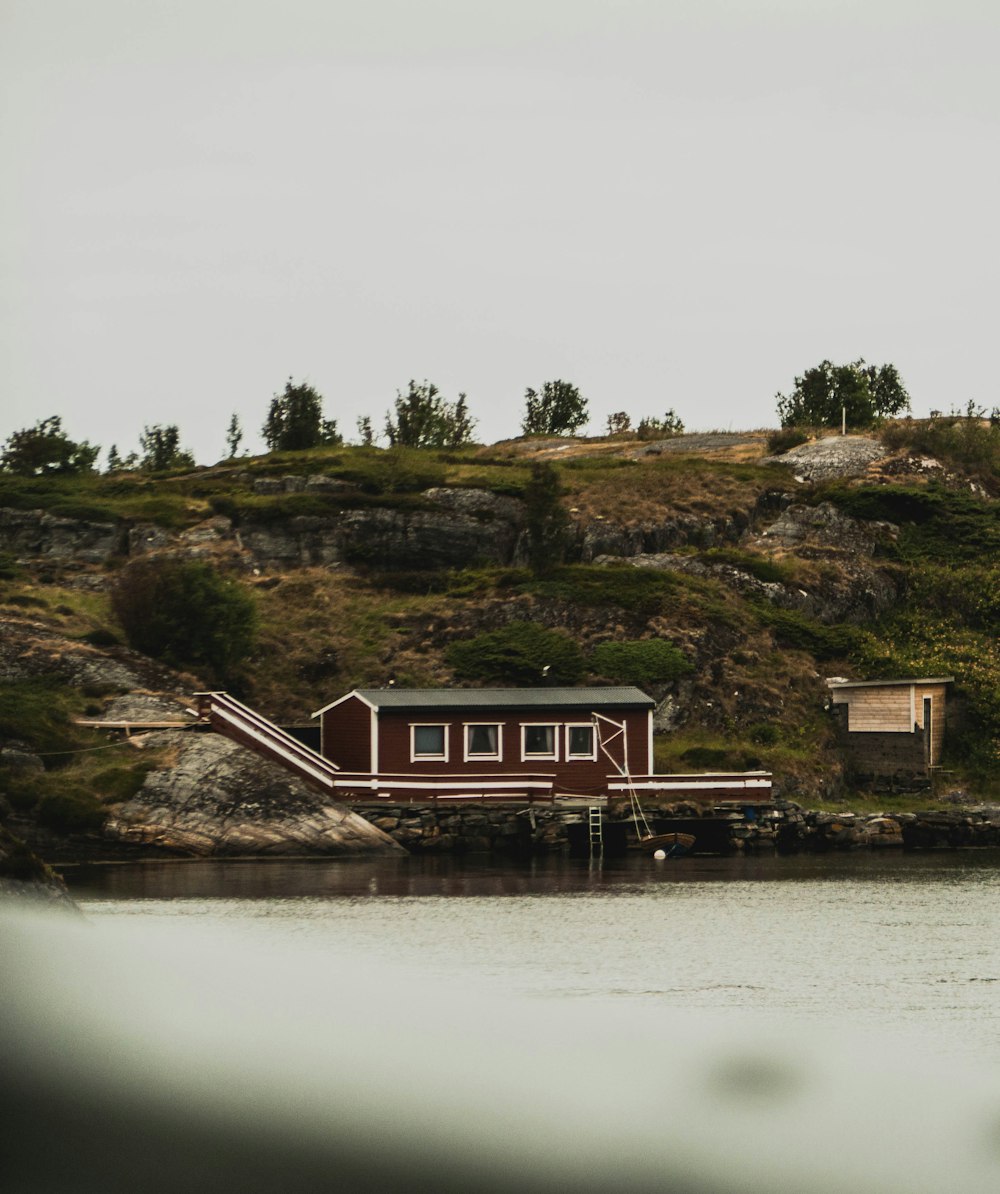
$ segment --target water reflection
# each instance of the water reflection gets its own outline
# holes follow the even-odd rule
[[[484,856],[394,857],[376,859],[187,860],[122,864],[91,864],[65,868],[63,873],[76,899],[243,899],[397,897],[461,897],[638,893],[668,885],[737,881],[766,883],[809,882],[940,884],[964,884],[977,874],[986,877],[1000,872],[1000,850],[907,853],[860,852],[834,855],[731,857],[698,857],[657,862],[644,856],[592,861],[553,857],[502,861]]]

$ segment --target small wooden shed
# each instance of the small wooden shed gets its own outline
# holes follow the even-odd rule
[[[833,711],[837,715],[841,740],[854,773],[884,776],[902,773],[925,774],[941,763],[947,716],[947,696],[953,677],[921,678],[868,681],[829,680]]]

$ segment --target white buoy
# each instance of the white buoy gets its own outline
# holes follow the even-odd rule
[[[662,849],[658,849],[653,853],[653,858],[658,861],[665,860],[667,856],[665,851]]]

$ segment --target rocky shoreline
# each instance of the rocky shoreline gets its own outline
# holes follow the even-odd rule
[[[951,810],[857,813],[804,809],[794,802],[782,801],[750,819],[735,811],[711,812],[690,801],[650,806],[644,811],[652,827],[663,833],[675,826],[698,837],[698,821],[703,824],[705,849],[694,848],[696,853],[819,852],[898,848],[910,850],[985,847],[1000,847],[1000,805],[961,806]],[[547,853],[573,849],[573,827],[583,825],[585,813],[548,807],[477,806],[437,808],[430,806],[388,807],[384,804],[354,806],[354,811],[413,854],[442,853]],[[606,852],[627,839],[631,813],[626,807],[612,808],[605,820]]]

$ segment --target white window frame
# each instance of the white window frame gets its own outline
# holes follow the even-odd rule
[[[503,758],[503,734],[504,724],[493,721],[485,722],[463,723],[463,762],[501,762]],[[481,726],[495,727],[497,731],[497,750],[493,753],[470,753],[470,729]]]
[[[540,722],[521,723],[521,761],[525,762],[534,760],[559,761],[560,723],[550,721]],[[553,742],[553,751],[544,753],[528,753],[525,748],[526,732],[528,728],[537,726],[551,728],[553,732],[552,736]]]
[[[411,763],[430,761],[449,762],[449,723],[433,722],[435,723],[410,723],[410,759]],[[415,729],[428,727],[439,728],[443,731],[443,754],[417,753],[415,749]]]
[[[597,761],[597,737],[595,728],[591,720],[586,722],[566,723],[564,728],[565,732],[565,761]],[[585,754],[571,753],[570,746],[570,730],[584,728],[591,730],[591,751]]]

